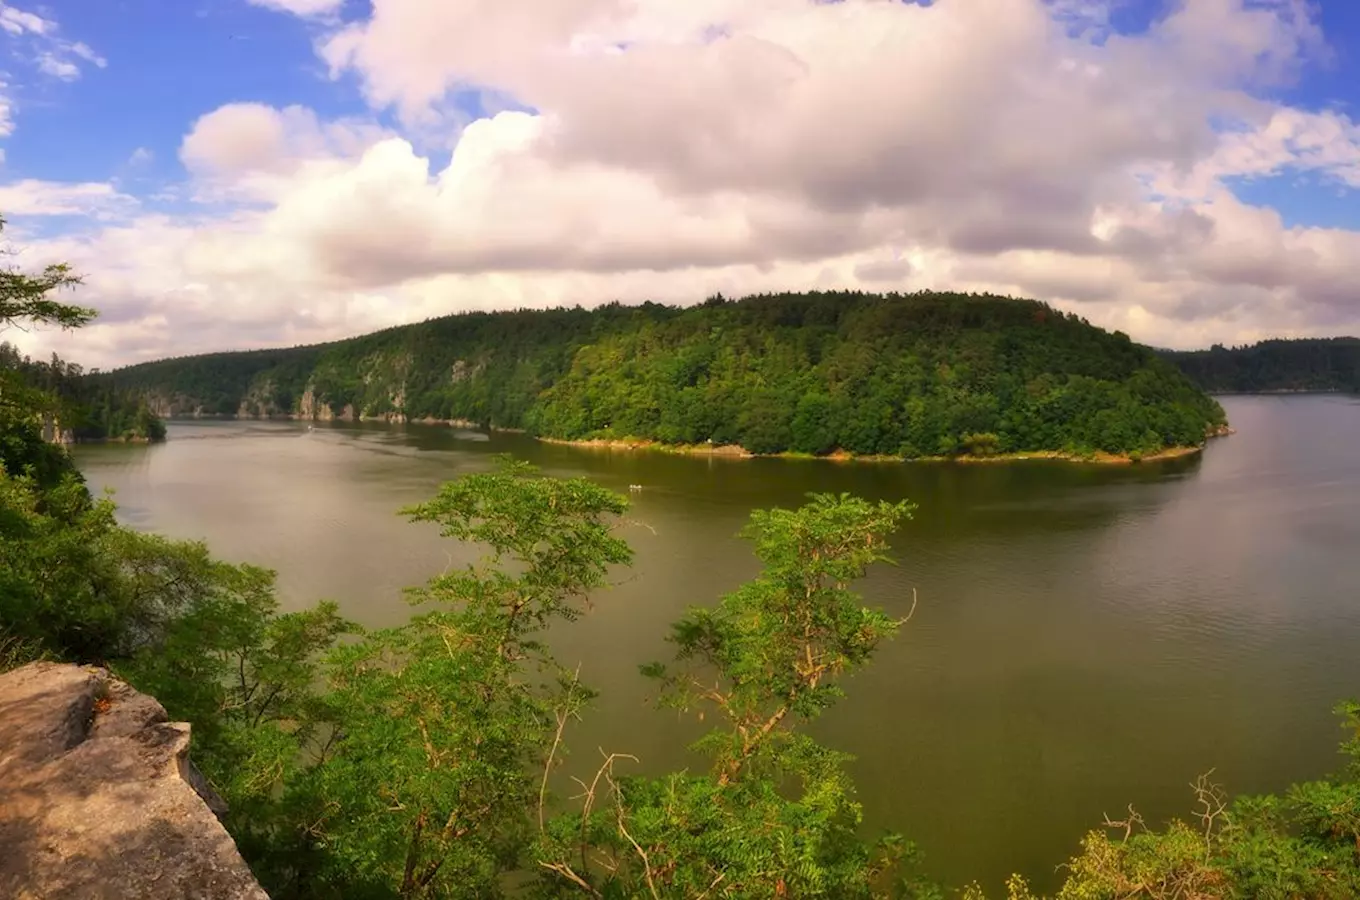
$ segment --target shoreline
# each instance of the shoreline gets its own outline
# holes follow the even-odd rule
[[[1210,397],[1279,396],[1312,395],[1340,395],[1355,396],[1360,393],[1355,390],[1347,388],[1282,388],[1251,391],[1235,391],[1231,390],[1217,391],[1205,391]]]
[[[1007,463],[1031,460],[1042,460],[1101,465],[1131,465],[1190,457],[1203,453],[1208,439],[1234,433],[1229,430],[1212,434],[1200,446],[1172,447],[1148,455],[1112,454],[1100,451],[1088,456],[1055,451],[1024,451],[986,456],[927,456],[911,458],[885,454],[857,455],[841,450],[823,456],[788,451],[771,454],[757,454],[737,445],[707,445],[669,444],[645,439],[599,439],[573,440],[543,437],[536,437],[538,442],[606,452],[647,452],[747,460],[753,459],[811,460],[844,463],[921,463],[974,465]]]
[[[121,436],[117,437],[83,438],[55,442],[61,445],[69,447],[95,445],[122,444],[150,445],[165,442],[165,438],[155,439],[144,436]]]
[[[934,455],[909,458],[888,454],[857,455],[840,449],[824,456],[787,451],[770,454],[758,454],[734,444],[671,444],[649,439],[616,439],[598,438],[575,440],[534,435],[536,442],[606,452],[648,452],[674,455],[745,460],[758,459],[809,460],[843,463],[921,463],[975,465],[998,464],[1039,460],[1098,465],[1131,465],[1185,458],[1202,454],[1209,441],[1237,433],[1230,426],[1224,425],[1207,433],[1205,443],[1195,446],[1169,447],[1147,455],[1134,453],[1116,454],[1099,451],[1086,455],[1048,450],[1022,451],[984,456],[950,456]],[[469,429],[507,434],[526,434],[523,429],[491,426],[485,429],[478,424],[464,419],[443,420],[425,417],[419,419],[391,418],[385,416],[310,418],[293,414],[273,416],[206,415],[166,417],[165,421],[191,421],[207,419],[258,421],[285,421],[339,423],[379,422],[389,425],[415,424]]]

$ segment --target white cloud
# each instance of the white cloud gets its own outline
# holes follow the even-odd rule
[[[353,23],[324,25],[317,50],[336,75],[355,74],[375,112],[395,107],[404,125],[400,135],[367,120],[323,121],[308,109],[237,102],[206,113],[191,125],[179,150],[195,196],[216,204],[193,221],[146,215],[59,241],[30,242],[33,252],[71,260],[88,275],[86,299],[106,309],[105,322],[72,339],[88,362],[106,364],[167,353],[320,340],[463,309],[635,300],[695,301],[709,294],[820,287],[989,290],[1045,298],[1152,343],[1178,345],[1360,329],[1360,231],[1284,226],[1275,211],[1243,205],[1224,185],[1227,178],[1305,170],[1355,184],[1360,135],[1345,115],[1298,110],[1268,99],[1323,47],[1306,5],[1292,0],[1185,0],[1143,35],[1117,35],[1095,0],[948,0],[927,7],[869,0],[822,4],[749,0],[374,0],[371,16]],[[498,113],[467,125],[450,157],[423,157],[413,144],[461,126],[445,116],[453,92],[469,90],[536,110]],[[301,1],[280,5],[299,15],[321,15],[335,5]]]
[[[1288,171],[1316,171],[1352,187],[1360,187],[1360,127],[1347,116],[1336,111],[1308,112],[1286,107],[1273,109],[1269,118],[1257,127],[1232,132],[1224,136],[1216,153],[1205,162],[1201,174],[1217,178],[1232,176],[1269,176]]]
[[[153,151],[146,147],[138,147],[129,155],[128,163],[130,166],[137,167],[145,166],[150,164],[155,160],[155,155]]]
[[[303,17],[325,16],[338,12],[343,5],[344,0],[247,0],[253,5],[289,13]]]
[[[281,110],[259,103],[233,103],[219,108],[199,118],[181,143],[180,158],[195,174],[239,176],[254,172],[288,173],[307,160],[341,157],[357,158],[371,144],[386,135],[385,131],[369,122],[354,120],[322,122],[312,110],[294,105]]]
[[[14,129],[13,112],[13,104],[9,97],[9,85],[0,79],[0,138],[7,137],[12,134]]]
[[[69,60],[60,58],[50,52],[44,52],[38,56],[38,69],[45,74],[67,81],[72,81],[78,79],[81,73],[79,67]]]
[[[27,179],[0,185],[0,214],[7,219],[20,216],[82,216],[105,217],[121,209],[126,209],[136,204],[135,199],[118,191],[109,183],[64,183]]]
[[[259,103],[233,103],[219,108],[199,118],[182,141],[178,157],[197,180],[197,197],[206,200],[269,201],[292,189],[301,173],[333,172],[347,161],[357,161],[366,148],[389,134],[372,122],[353,120],[322,122],[313,111],[296,105],[281,110]]]
[[[37,14],[21,10],[7,4],[0,4],[0,28],[12,35],[32,34],[45,35],[52,33],[57,29],[56,23]]]
[[[75,42],[67,45],[67,49],[76,56],[101,68],[107,67],[107,60],[98,54],[86,44],[82,42]]]
[[[60,36],[58,22],[0,1],[0,30],[8,34],[8,40],[23,50],[13,55],[30,60],[40,75],[70,82],[81,78],[81,62],[102,68],[107,66],[107,61],[86,44],[79,41],[70,41]],[[6,92],[0,99],[0,138],[9,136],[14,129],[13,114],[15,106],[10,95]],[[0,82],[0,91],[6,91],[10,86]]]

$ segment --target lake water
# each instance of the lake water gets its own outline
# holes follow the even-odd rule
[[[1335,768],[1340,732],[1329,710],[1338,699],[1360,695],[1360,401],[1338,396],[1224,398],[1236,435],[1213,442],[1202,457],[1126,468],[1036,462],[995,465],[884,464],[690,458],[542,445],[519,435],[484,436],[441,427],[307,426],[293,423],[175,423],[165,445],[81,447],[77,457],[93,487],[115,487],[123,518],[134,526],[207,541],[219,557],[274,567],[287,607],[330,597],[367,626],[396,623],[409,614],[400,590],[468,557],[468,551],[395,514],[401,506],[427,498],[441,481],[490,466],[493,453],[512,452],[558,475],[585,475],[621,492],[638,483],[628,535],[637,563],[583,621],[556,630],[554,649],[602,694],[593,715],[570,737],[577,766],[592,766],[599,748],[634,753],[653,771],[685,763],[676,746],[695,732],[673,715],[648,709],[638,663],[666,657],[665,627],[689,604],[708,604],[756,572],[748,547],[734,536],[752,508],[797,504],[808,491],[849,491],[869,498],[912,499],[920,509],[893,541],[899,567],[879,567],[863,585],[868,600],[901,615],[920,596],[914,619],[848,687],[849,698],[817,724],[819,738],[858,757],[854,770],[870,826],[898,829],[922,845],[930,873],[956,884],[977,878],[992,890],[1013,870],[1049,888],[1085,830],[1133,802],[1151,824],[1191,810],[1190,780],[1209,769],[1233,792],[1271,791]]]

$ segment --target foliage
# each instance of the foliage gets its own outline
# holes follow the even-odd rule
[[[443,536],[487,545],[493,553],[480,565],[437,578],[414,595],[417,600],[461,606],[464,630],[495,640],[496,651],[514,661],[541,649],[531,638],[557,617],[571,622],[580,616],[589,591],[603,586],[609,566],[631,562],[631,549],[611,533],[618,517],[628,509],[626,499],[583,478],[560,480],[538,475],[535,467],[502,456],[497,471],[470,475],[444,485],[433,500],[406,510],[413,521],[438,523]],[[523,571],[513,576],[502,568],[507,559]]]
[[[42,426],[44,413],[50,409],[54,399],[0,370],[0,469],[12,475],[28,475],[42,488],[51,488],[66,478],[81,479],[70,457],[61,446],[45,439]]]
[[[41,642],[32,638],[16,636],[7,628],[0,631],[0,674],[30,663],[50,658],[50,654],[44,648]]]
[[[81,278],[73,273],[66,264],[52,264],[35,274],[22,271],[14,267],[0,267],[0,331],[13,327],[25,328],[34,326],[53,325],[66,329],[80,327],[92,320],[97,313],[92,309],[59,302],[50,297],[53,292],[62,289],[73,288],[81,283]],[[5,222],[0,217],[0,232]]]
[[[0,629],[13,657],[47,655],[90,663],[128,655],[163,638],[165,626],[201,597],[219,590],[218,571],[207,568],[207,552],[201,545],[179,544],[117,526],[111,502],[94,502],[66,452],[44,440],[41,423],[62,401],[45,383],[29,384],[22,366],[10,365],[18,355],[2,344],[5,353],[0,371]],[[35,276],[7,269],[0,278],[0,328],[53,324],[74,328],[88,320],[92,312],[49,299],[52,291],[78,282],[60,265]]]
[[[166,434],[164,422],[151,410],[146,399],[131,392],[87,378],[81,366],[64,362],[55,355],[46,364],[23,356],[10,344],[0,344],[0,383],[8,386],[12,392],[29,391],[29,396],[14,398],[9,405],[35,409],[59,431],[69,431],[74,441],[120,440],[162,441]],[[0,387],[0,406],[7,400],[4,389]]]
[[[332,813],[320,825],[329,875],[345,892],[410,897],[472,897],[497,895],[500,876],[517,865],[519,852],[531,833],[531,815],[540,789],[533,772],[544,767],[551,740],[554,707],[578,706],[588,694],[547,655],[537,637],[552,621],[576,619],[589,592],[605,585],[608,566],[630,561],[628,545],[611,534],[627,500],[584,479],[558,480],[541,476],[530,466],[503,460],[497,471],[470,475],[444,486],[433,500],[406,511],[413,520],[438,523],[444,535],[488,546],[490,554],[480,562],[436,578],[413,594],[414,601],[434,608],[402,627],[376,633],[335,653],[329,663],[330,696],[340,734],[330,758],[314,772],[317,790]]]
[[[338,735],[329,698],[316,690],[320,659],[342,635],[356,633],[359,627],[341,617],[334,603],[324,602],[305,610],[280,614],[273,592],[274,573],[259,568],[209,563],[231,590],[210,592],[169,624],[162,640],[114,666],[120,675],[162,702],[172,716],[194,723],[194,759],[229,806],[224,821],[259,877],[277,896],[306,894],[299,883],[317,866],[313,825],[323,814],[308,775],[326,760]]]
[[[1360,392],[1360,339],[1342,337],[1327,339],[1268,340],[1254,345],[1229,348],[1217,344],[1209,350],[1187,352],[1165,351],[1161,354],[1179,368],[1201,388],[1215,392],[1240,392],[1335,391]]]
[[[306,817],[315,805],[294,787],[307,754],[317,754],[333,720],[324,697],[315,694],[316,657],[352,626],[338,616],[334,604],[278,615],[273,572],[215,561],[201,543],[174,541],[118,526],[110,500],[93,500],[79,481],[71,476],[44,490],[31,477],[0,474],[0,669],[41,658],[107,665],[139,689],[158,698],[173,717],[194,723],[194,759],[229,806],[227,824],[259,872],[293,873],[310,846],[305,839]]]
[[[863,665],[900,624],[879,611],[863,607],[849,587],[873,563],[885,559],[886,536],[910,510],[909,504],[874,504],[847,496],[816,495],[801,509],[756,511],[746,532],[764,566],[761,576],[724,598],[716,609],[692,608],[672,629],[678,666],[649,665],[644,672],[661,684],[663,704],[682,709],[711,709],[721,723],[694,746],[711,760],[710,772],[657,777],[617,777],[610,757],[586,791],[582,811],[555,818],[539,844],[544,894],[607,897],[862,897],[924,895],[901,879],[899,869],[913,852],[895,835],[867,845],[859,837],[860,809],[844,767],[845,755],[823,747],[797,730],[840,697],[839,680]]]
[[[228,822],[244,851],[265,867],[284,853],[288,872],[299,869],[301,818],[289,780],[330,718],[314,690],[316,656],[350,627],[328,603],[303,612],[278,615],[271,571],[216,562],[201,543],[173,541],[119,526],[110,500],[92,498],[65,449],[43,438],[43,420],[70,423],[75,402],[103,397],[106,412],[128,399],[106,389],[91,392],[78,367],[23,359],[7,345],[0,345],[0,658],[0,671],[40,658],[107,665],[164,703],[172,716],[193,721],[196,760],[229,803]],[[78,282],[64,267],[52,267],[36,277],[11,270],[0,275],[0,327],[52,324],[77,328],[94,313],[49,299],[50,291]],[[132,429],[152,438],[159,423],[142,405]]]
[[[657,304],[456,315],[316,347],[192,357],[133,366],[101,377],[102,382],[209,412],[294,412],[324,404],[337,414],[350,405],[356,414],[457,419],[566,439],[637,438],[676,444],[738,444],[754,452],[890,454],[912,457],[980,451],[1152,452],[1169,446],[1196,445],[1224,419],[1222,409],[1152,351],[1039,302],[1001,297],[936,293],[885,296],[845,292],[760,296],[681,309]],[[969,442],[989,434],[995,441]]]
[[[12,636],[36,642],[58,657],[85,662],[100,662],[134,653],[140,644],[159,640],[161,626],[180,611],[210,579],[200,578],[206,553],[201,546],[180,545],[120,528],[114,520],[112,503],[92,500],[81,481],[69,476],[45,491],[31,477],[0,476],[0,621]]]
[[[1350,739],[1342,747],[1350,763],[1339,776],[1292,786],[1284,795],[1244,796],[1231,803],[1223,790],[1206,775],[1191,785],[1196,799],[1196,812],[1190,819],[1173,821],[1161,830],[1150,829],[1131,806],[1125,819],[1105,821],[1106,830],[1091,831],[1082,841],[1082,852],[1065,866],[1067,874],[1056,900],[1207,900],[1211,898],[1340,900],[1360,896],[1360,704],[1348,703],[1337,708]],[[1008,900],[1031,900],[1035,895],[1018,875],[1008,883]],[[975,887],[964,893],[965,900],[982,900],[982,891]]]
[[[723,598],[717,609],[694,608],[675,625],[671,638],[683,668],[673,672],[660,665],[648,666],[644,673],[660,682],[665,704],[686,710],[700,703],[712,704],[729,726],[716,729],[701,744],[715,760],[722,784],[732,780],[744,766],[780,765],[780,745],[791,737],[785,719],[810,721],[842,695],[837,678],[867,663],[880,642],[894,634],[899,624],[880,611],[862,607],[858,596],[848,588],[872,563],[885,561],[886,537],[910,511],[908,503],[875,505],[849,496],[814,495],[801,510],[756,510],[743,534],[754,543],[756,556],[765,566],[760,576]],[[703,678],[708,674],[716,680],[711,687]]]

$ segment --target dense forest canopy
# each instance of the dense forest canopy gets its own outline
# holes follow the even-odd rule
[[[1197,385],[1210,392],[1240,393],[1306,391],[1329,391],[1360,392],[1360,338],[1338,337],[1325,339],[1269,340],[1254,345],[1229,348],[1217,344],[1208,350],[1187,352],[1165,351],[1163,355],[1188,375]]]
[[[730,302],[718,295],[689,309],[654,304],[455,315],[326,345],[280,350],[213,354],[137,365],[104,376],[110,384],[138,392],[167,414],[345,416],[456,419],[565,439],[642,439],[674,444],[737,444],[753,452],[886,454],[908,457],[1033,451],[1139,453],[1197,444],[1224,420],[1222,409],[1166,361],[1121,333],[1109,333],[1037,301],[982,295],[835,292],[757,296]]]
[[[165,424],[153,413],[145,399],[135,392],[107,382],[87,377],[81,366],[63,361],[55,355],[46,362],[23,356],[12,344],[0,343],[0,382],[38,392],[48,400],[42,411],[57,430],[76,441],[122,440],[159,441],[165,438]]]

